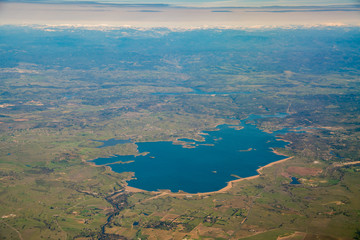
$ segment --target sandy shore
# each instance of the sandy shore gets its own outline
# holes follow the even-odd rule
[[[334,162],[333,167],[340,167],[347,166],[356,165],[360,164],[360,161],[354,161],[352,162],[337,163],[335,163]]]
[[[217,191],[201,193],[193,194],[194,195],[202,196],[207,195],[219,193],[225,193],[227,192],[233,187],[234,183],[240,182],[246,180],[251,180],[260,177],[261,173],[262,170],[264,169],[272,166],[286,161],[293,158],[294,157],[289,157],[275,162],[273,162],[265,166],[261,167],[258,170],[257,168],[258,175],[248,177],[244,178],[238,179],[228,182],[227,186]]]
[[[272,166],[286,161],[294,157],[289,157],[284,159],[270,163],[264,166],[263,166],[256,170],[258,174],[256,175],[244,178],[240,178],[235,180],[229,181],[225,187],[221,189],[216,191],[200,193],[196,193],[192,194],[192,193],[181,192],[175,193],[168,190],[149,191],[133,187],[127,185],[126,182],[125,191],[135,193],[144,192],[149,193],[157,195],[151,198],[151,199],[166,195],[173,196],[204,196],[213,194],[224,193],[228,192],[233,187],[234,183],[240,182],[246,180],[251,180],[260,177],[262,170]],[[108,171],[112,171],[110,164],[101,165],[97,165],[93,162],[86,161],[82,159],[83,162],[86,162],[93,166],[98,167],[104,166]],[[287,156],[287,155],[279,152],[273,148],[271,148],[272,152],[278,155],[283,156]],[[184,145],[184,143],[177,139],[172,143]],[[226,123],[216,123],[213,127],[216,132],[216,127],[220,125]],[[283,139],[278,140],[292,143],[291,142]],[[200,136],[204,133],[199,131],[198,134]],[[119,161],[122,163],[129,163],[134,161],[123,162]],[[250,147],[247,151],[252,150]],[[118,161],[114,163],[119,163]],[[359,162],[354,162],[355,164]]]
[[[125,186],[125,191],[130,192],[136,193],[139,192],[146,192],[148,191],[137,188],[128,186]]]
[[[251,180],[260,177],[262,169],[263,170],[264,169],[280,163],[284,162],[293,158],[294,157],[289,157],[284,159],[270,163],[257,169],[257,171],[258,175],[256,175],[244,178],[240,178],[235,180],[229,181],[225,187],[219,190],[210,192],[198,193],[193,194],[184,192],[175,193],[170,191],[171,190],[151,191],[147,191],[142,189],[131,187],[127,185],[125,187],[125,191],[134,193],[143,192],[151,193],[157,195],[151,199],[166,195],[173,196],[204,196],[213,194],[224,193],[228,192],[233,187],[234,183],[240,182],[246,180]],[[276,154],[277,155],[284,156],[288,156],[284,154],[279,152],[273,148],[271,148],[272,152]],[[286,141],[282,139],[281,139],[281,141]],[[215,126],[215,127],[219,125],[219,124]]]
[[[264,169],[280,163],[282,163],[293,158],[294,157],[290,157],[274,162],[270,163],[264,166],[257,169],[258,175],[238,179],[231,181],[228,182],[226,187],[223,188],[217,191],[208,192],[191,194],[189,193],[181,193],[183,192],[178,193],[174,193],[169,190],[159,191],[148,191],[128,186],[125,187],[125,190],[129,192],[135,192],[133,193],[142,192],[146,192],[154,194],[157,194],[158,196],[162,196],[166,195],[171,196],[203,196],[222,193],[227,193],[233,187],[234,183],[237,183],[242,181],[255,179],[259,177],[262,173],[261,171]],[[285,156],[285,155],[280,153],[275,150],[273,150],[274,154]]]
[[[271,148],[273,153],[276,153],[274,154],[282,156],[286,156],[288,155],[279,152],[273,148]],[[292,142],[281,139],[281,141],[287,142],[291,143]]]

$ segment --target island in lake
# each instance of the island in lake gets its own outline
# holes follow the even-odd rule
[[[218,126],[216,131],[206,131],[203,136],[205,140],[201,142],[185,139],[181,139],[187,144],[191,143],[194,147],[190,148],[164,141],[150,142],[137,142],[139,153],[147,152],[147,155],[140,155],[116,156],[108,158],[99,158],[92,161],[96,164],[103,165],[111,165],[112,170],[116,172],[135,172],[134,179],[129,182],[129,186],[150,191],[156,191],[160,189],[168,189],[174,192],[183,191],[189,193],[211,192],[219,190],[225,187],[229,181],[256,175],[258,167],[286,158],[273,152],[272,148],[283,147],[288,143],[276,140],[275,134],[266,133],[260,130],[255,126],[250,124],[245,124],[243,120],[243,127],[240,131],[227,125],[222,125]],[[238,151],[245,148],[251,149],[254,148],[258,151]],[[126,165],[122,163],[132,161]]]

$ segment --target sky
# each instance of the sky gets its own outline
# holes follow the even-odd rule
[[[165,0],[96,0],[101,4],[95,4],[91,2],[82,1],[59,0],[10,0],[0,1],[0,25],[38,25],[57,26],[61,25],[82,26],[98,26],[152,28],[160,27],[171,28],[241,28],[286,27],[303,26],[307,27],[322,26],[360,26],[360,8],[353,5],[357,2],[346,0],[341,1],[329,0],[319,0],[314,2],[307,0],[286,1],[280,0],[197,0],[175,0],[171,1]],[[137,4],[168,4],[172,7],[155,5],[139,5],[133,6],[125,5],[103,4],[107,1],[116,1],[116,3]],[[277,7],[267,8],[258,8],[262,6],[289,6],[285,8]],[[225,9],[220,9],[223,7],[236,7]],[[239,8],[244,7],[259,7],[257,8]],[[184,6],[182,7],[173,7],[171,6]],[[301,6],[296,8],[292,6]]]
[[[6,0],[9,2],[51,2],[55,3],[66,2],[94,2],[103,3],[138,4],[166,4],[178,6],[205,7],[250,7],[273,6],[319,6],[332,5],[355,4],[360,4],[360,0],[299,0],[171,0],[173,1],[165,0],[30,0]]]

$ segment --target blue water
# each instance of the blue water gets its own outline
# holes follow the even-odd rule
[[[113,139],[105,140],[92,140],[94,141],[104,143],[96,148],[101,148],[105,147],[114,146],[118,144],[123,144],[132,142],[131,141],[131,139],[124,140],[118,139],[117,139],[111,138]]]
[[[129,182],[129,186],[151,191],[155,191],[159,189],[169,189],[173,192],[177,192],[180,190],[190,193],[206,192],[218,190],[226,186],[228,181],[236,179],[232,174],[242,177],[249,177],[257,174],[256,170],[260,167],[285,158],[284,156],[280,156],[273,153],[270,148],[275,147],[284,147],[287,143],[281,141],[277,141],[275,135],[263,132],[252,125],[243,123],[244,129],[237,130],[226,125],[218,126],[219,131],[206,131],[208,135],[204,135],[206,141],[200,142],[183,139],[185,144],[194,148],[185,148],[181,145],[175,145],[171,142],[137,142],[139,153],[149,152],[144,156],[116,156],[109,158],[100,158],[93,160],[97,165],[113,163],[120,161],[124,162],[133,160],[133,162],[125,164],[112,164],[111,166],[114,172],[135,172],[135,179]],[[213,144],[213,146],[202,145],[204,144]]]
[[[301,184],[296,177],[291,177],[291,180],[293,180],[289,183],[292,184]]]

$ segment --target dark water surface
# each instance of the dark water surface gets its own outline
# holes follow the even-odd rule
[[[116,146],[114,145],[120,144],[131,143],[131,139],[124,140],[120,139],[116,139],[112,138],[113,139],[105,140],[92,140],[94,141],[104,143],[96,148],[102,148],[112,146]]]
[[[301,184],[296,177],[291,177],[291,181],[290,184]]]
[[[180,190],[190,193],[216,191],[226,186],[228,181],[235,180],[235,175],[242,177],[249,177],[257,174],[256,170],[260,167],[285,158],[286,157],[274,154],[270,148],[275,147],[284,147],[287,143],[281,141],[277,141],[273,134],[266,133],[249,124],[243,124],[244,128],[239,131],[227,125],[218,126],[219,131],[209,131],[205,132],[205,142],[199,142],[187,139],[182,139],[183,143],[194,148],[185,148],[181,145],[175,145],[171,142],[137,142],[139,153],[150,152],[144,156],[116,156],[109,158],[100,158],[93,160],[98,165],[114,163],[110,165],[114,172],[135,172],[135,180],[129,181],[129,186],[151,191],[161,189],[169,189],[173,192],[177,192]],[[134,162],[123,164],[115,163],[120,161],[124,162],[129,161]]]

